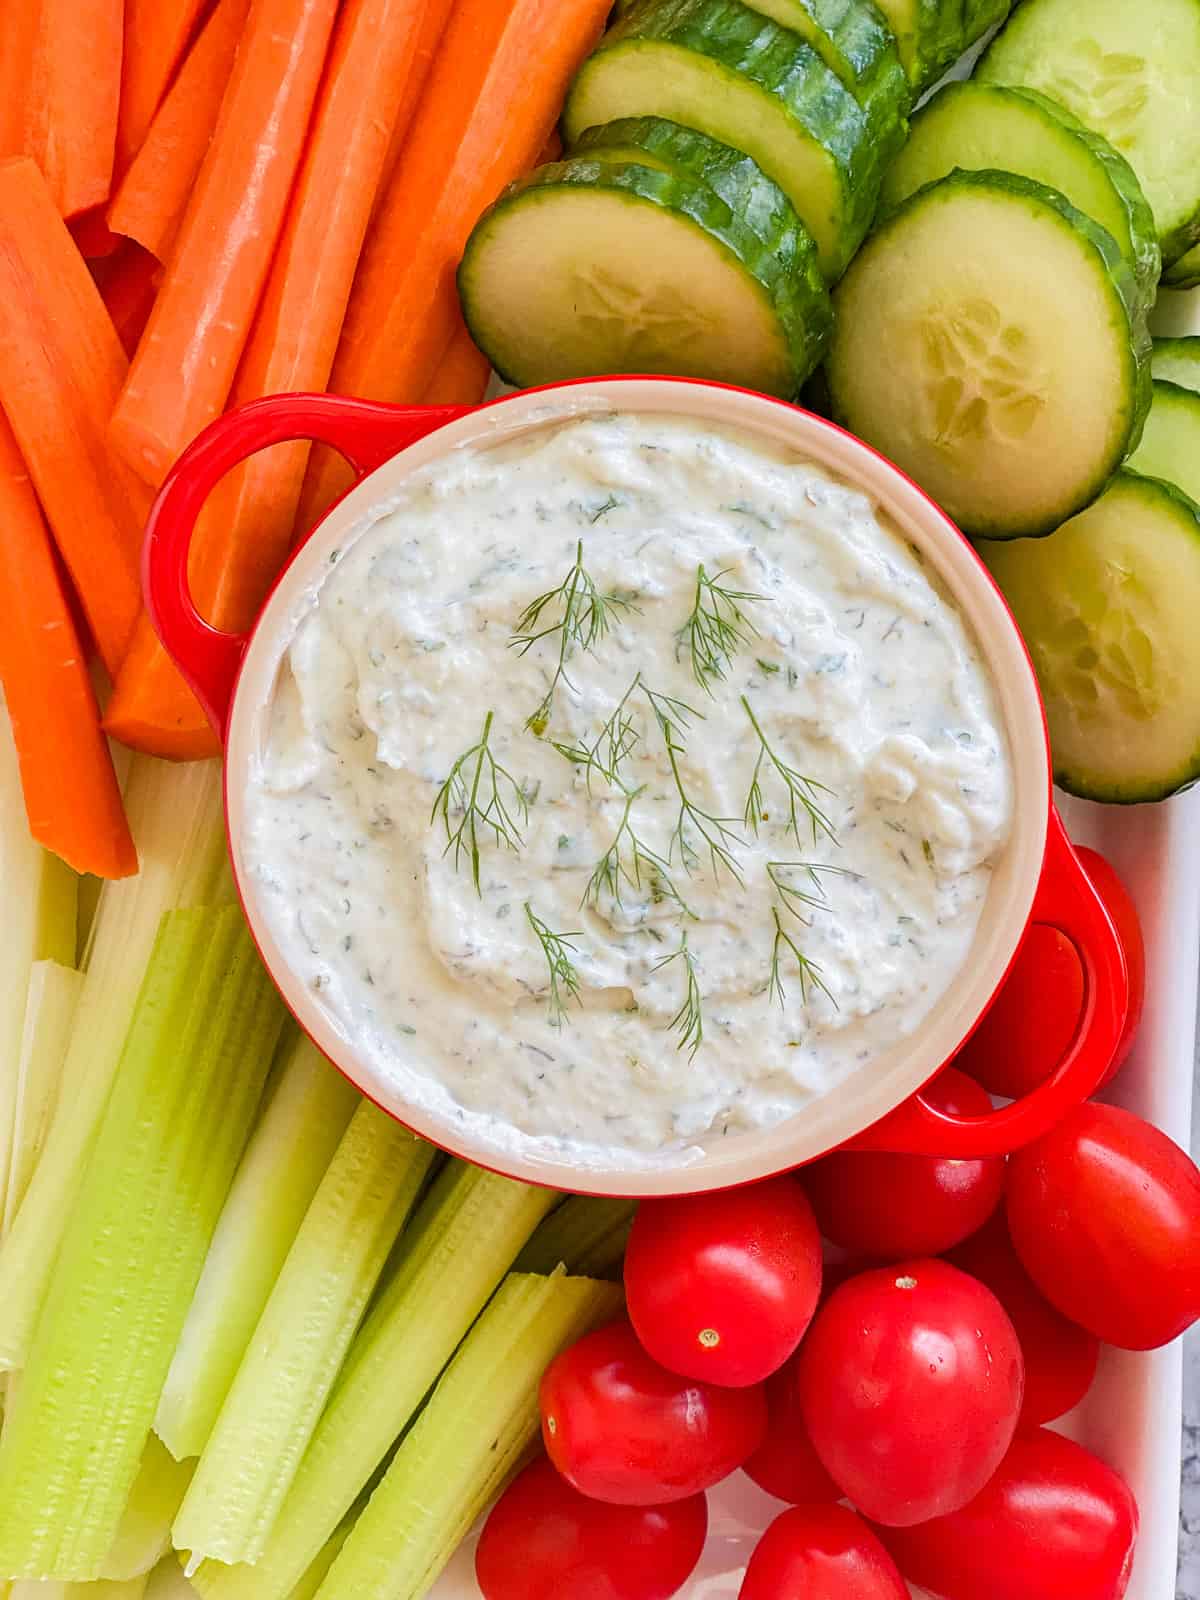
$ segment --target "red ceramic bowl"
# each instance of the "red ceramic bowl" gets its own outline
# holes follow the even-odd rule
[[[1119,940],[1053,809],[1046,726],[1032,666],[1005,603],[970,546],[940,509],[894,466],[842,430],[791,405],[721,385],[677,379],[624,377],[580,381],[512,395],[477,408],[399,408],[328,396],[284,395],[253,403],[216,421],[182,456],[165,483],[151,515],[145,552],[145,587],[154,624],[224,741],[226,814],[232,863],[246,913],[262,954],[292,1013],[320,1048],[365,1093],[411,1128],[454,1153],[525,1180],[597,1194],[675,1194],[717,1189],[794,1167],[842,1145],[969,1157],[1009,1151],[1038,1136],[1100,1083],[1120,1037],[1128,1005],[1127,975]],[[919,1029],[855,1071],[797,1116],[643,1169],[587,1167],[501,1152],[405,1100],[375,1069],[283,957],[241,856],[244,790],[262,740],[265,712],[281,657],[327,566],[329,552],[360,536],[405,475],[462,446],[480,446],[581,413],[617,410],[678,415],[733,427],[784,445],[867,493],[938,573],[971,628],[992,674],[1013,760],[1015,827],[992,881],[969,959]],[[215,482],[240,460],[271,444],[300,438],[318,440],[342,452],[359,475],[355,485],[294,552],[249,635],[223,635],[199,618],[187,589],[187,551],[197,516]],[[955,1054],[986,1012],[1031,921],[1060,927],[1078,947],[1086,976],[1086,1002],[1077,1034],[1055,1074],[1027,1097],[984,1117],[962,1118],[937,1111],[916,1092]]]

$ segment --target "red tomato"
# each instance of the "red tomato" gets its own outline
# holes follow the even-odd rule
[[[1004,1161],[1002,1157],[968,1160],[913,1155],[846,1151],[828,1155],[804,1169],[803,1176],[822,1234],[844,1248],[888,1259],[940,1254],[978,1229],[999,1205],[1004,1183]],[[974,1081],[952,1068],[944,1070],[923,1092],[938,1109],[965,1115],[985,1115],[993,1108],[989,1095]]]
[[[642,1202],[634,1222],[625,1257],[624,1278],[629,1316],[646,1351],[673,1372],[723,1385],[740,1386],[757,1383],[779,1368],[795,1350],[816,1309],[821,1287],[822,1263],[819,1235],[807,1197],[795,1178],[786,1176],[717,1193]]]
[[[981,1283],[942,1261],[917,1260],[864,1274],[845,1283],[820,1310],[800,1352],[798,1370],[802,1414],[820,1460],[849,1499],[874,1520],[902,1527],[956,1510],[978,1493],[1004,1456],[1016,1427],[1023,1392],[1023,1361],[1017,1336],[998,1301]]]
[[[799,1506],[783,1513],[770,1525],[752,1554],[739,1595],[739,1600],[847,1600],[908,1600],[908,1590],[890,1554],[869,1527],[849,1509],[835,1505]]]
[[[1025,1387],[1020,1424],[1035,1425],[1060,1418],[1085,1396],[1095,1375],[1099,1351],[1098,1339],[1057,1312],[1035,1286],[1014,1251],[1003,1212],[996,1214],[981,1231],[955,1249],[947,1259],[980,1280],[996,1295],[1016,1330],[1024,1355]]]
[[[1151,1349],[1173,1340],[1200,1317],[1200,1171],[1184,1151],[1153,1125],[1120,1108],[1089,1102],[1074,1108],[1052,1131],[1011,1158],[1006,1203],[1012,1242],[1029,1275],[1056,1308],[1106,1342],[1128,1349]]]
[[[1132,1047],[1143,1014],[1145,994],[1145,947],[1140,919],[1129,891],[1109,861],[1097,852],[1086,847],[1077,847],[1077,853],[1111,917],[1123,946],[1128,970],[1130,998],[1127,1020],[1111,1065],[1100,1085],[1108,1083],[1124,1063]]]
[[[744,1463],[744,1471],[764,1491],[793,1504],[839,1500],[842,1492],[829,1476],[816,1454],[804,1423],[800,1407],[797,1373],[797,1358],[793,1357],[783,1368],[766,1381],[765,1391],[768,1414],[768,1430],[763,1445]]]
[[[1049,926],[1035,923],[1029,930],[998,996],[976,1031],[956,1057],[955,1065],[976,1079],[993,1094],[1015,1098],[1029,1092],[1050,1076],[1062,1059],[1074,1035],[1083,1005],[1083,974],[1077,951],[1064,934]],[[1132,899],[1110,863],[1098,853],[1082,847],[1076,851],[1113,921],[1124,947],[1130,982],[1130,1006],[1126,1026],[1104,1083],[1114,1075],[1129,1053],[1143,1010],[1145,987],[1145,954],[1141,926]]]
[[[707,1507],[703,1494],[658,1507],[617,1506],[590,1499],[568,1485],[545,1458],[538,1458],[515,1479],[490,1513],[476,1551],[475,1572],[484,1600],[618,1600],[668,1600],[685,1584],[700,1556],[707,1532]]]
[[[1137,1504],[1123,1479],[1086,1449],[1045,1429],[1018,1436],[997,1473],[975,1499],[954,1513],[911,1528],[876,1530],[906,1576],[937,1600],[1121,1600],[1127,1587],[1138,1523]]]
[[[586,1336],[556,1358],[542,1378],[540,1398],[543,1438],[550,1458],[569,1483],[586,1495],[617,1504],[649,1506],[682,1499],[708,1488],[742,1465],[762,1442],[766,1432],[766,1402],[761,1386],[734,1390],[683,1378],[658,1365],[641,1347],[629,1322],[619,1321]]]

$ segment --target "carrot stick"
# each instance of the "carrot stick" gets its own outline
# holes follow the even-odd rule
[[[181,58],[206,0],[125,0],[124,51],[120,90],[120,107],[116,135],[116,171],[124,172],[140,148]]]
[[[113,260],[113,267],[100,279],[100,292],[123,347],[128,355],[132,355],[140,339],[154,302],[162,272],[161,265],[155,257],[131,240],[126,240]]]
[[[109,209],[109,227],[135,241],[162,261],[166,260],[212,136],[249,7],[249,0],[220,0],[184,60],[173,83],[159,107],[138,152],[122,178]]]
[[[361,246],[374,204],[395,118],[402,104],[426,10],[426,0],[348,0],[338,23],[306,151],[290,203],[287,221],[231,396],[234,405],[277,391],[323,389],[327,383]],[[297,443],[259,454],[225,477],[201,517],[192,544],[190,578],[198,606],[218,627],[235,630],[248,628],[288,551],[309,448]],[[156,653],[140,641],[117,678],[105,725],[113,735],[155,754],[176,753],[183,738],[192,739],[202,726],[192,695],[175,672],[161,670]]]
[[[39,18],[27,104],[25,149],[40,165],[62,216],[69,218],[107,200],[111,185],[119,98],[122,49],[122,0],[39,0]],[[9,24],[5,14],[5,50]]]
[[[490,378],[490,366],[488,360],[474,343],[462,319],[420,400],[422,405],[474,405],[482,401]]]
[[[17,750],[31,836],[78,870],[106,878],[125,877],[137,871],[137,859],[106,740],[101,733],[96,700],[62,576],[38,502],[11,429],[0,412],[0,563],[5,577],[0,589],[0,674]]]
[[[0,50],[0,159],[24,153],[29,92],[32,75],[39,20],[39,0],[12,0],[4,9],[0,29],[4,45]]]
[[[19,158],[0,163],[0,403],[7,413],[107,671],[114,677],[126,650],[141,603],[138,564],[141,531],[149,501],[148,491],[106,448],[107,421],[127,370],[127,359],[97,287],[57,212],[47,183],[32,160]]]
[[[104,206],[96,206],[72,218],[69,224],[71,235],[82,255],[89,261],[102,259],[113,254],[121,243],[121,237],[111,229],[107,222]]]
[[[103,721],[105,732],[129,747],[170,760],[189,761],[220,755],[220,743],[191,691],[162,646],[146,614],[141,615],[123,667],[110,698]]]
[[[381,180],[381,194],[386,189],[408,136],[417,107],[421,99],[447,24],[454,0],[427,0],[419,36],[416,42],[412,65],[395,121]]]
[[[454,274],[466,240],[480,213],[504,187],[532,164],[552,130],[572,75],[600,31],[610,0],[459,0],[452,12],[406,144],[367,240],[329,386],[336,392],[389,401],[416,402],[427,387],[441,352],[448,346],[458,313]],[[311,523],[344,488],[350,475],[342,462],[326,452],[312,463],[301,506],[301,523]]]
[[[111,436],[119,453],[148,481],[157,485],[187,442],[221,411],[228,397],[284,217],[337,8],[337,0],[253,0],[214,134],[174,244],[168,270],[112,420]]]

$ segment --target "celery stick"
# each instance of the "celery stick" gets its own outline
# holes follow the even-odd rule
[[[361,1100],[306,1214],[207,1443],[172,1530],[176,1547],[191,1552],[193,1564],[205,1556],[229,1563],[256,1561],[299,1465],[387,1257],[412,1208],[435,1150],[369,1102]]]
[[[64,862],[34,842],[29,833],[20,780],[19,766],[6,707],[0,697],[0,882],[4,890],[4,932],[0,942],[0,1195],[7,1194],[13,1145],[18,1069],[31,968],[35,961],[48,958],[68,967],[75,964],[76,898],[78,877]]]
[[[132,1579],[120,1581],[104,1580],[82,1583],[54,1581],[19,1580],[12,1585],[4,1600],[143,1600],[148,1586],[149,1572]]]
[[[120,1526],[170,1361],[228,1188],[250,1129],[282,1021],[282,1010],[237,907],[167,913],[150,959],[106,1110],[63,1234],[48,1293],[38,1318],[16,1406],[0,1439],[0,1575],[86,1581],[98,1577]]]
[[[289,1593],[287,1600],[314,1600],[334,1562],[344,1546],[359,1514],[356,1509],[345,1519],[323,1547],[301,1579]]]
[[[426,1594],[474,1521],[520,1464],[538,1432],[537,1388],[545,1368],[558,1352],[621,1307],[619,1288],[591,1279],[513,1273],[505,1281],[456,1354],[350,1534],[316,1599],[353,1596],[355,1600],[417,1600]]]
[[[423,1201],[409,1231],[414,1241],[364,1322],[261,1554],[252,1567],[205,1562],[193,1573],[193,1583],[208,1600],[286,1600],[407,1424],[534,1228],[556,1200],[554,1194],[452,1161],[442,1170]]]
[[[636,1201],[571,1195],[544,1220],[514,1263],[514,1271],[548,1273],[562,1263],[570,1272],[591,1277],[620,1276],[620,1266],[637,1206]]]
[[[218,763],[174,764],[137,757],[125,795],[140,862],[139,875],[103,887],[87,970],[62,1076],[64,1116],[56,1118],[22,1204],[0,1251],[0,1368],[19,1368],[26,1362],[34,1325],[93,1140],[102,1118],[138,994],[163,913],[172,908],[210,903],[220,884],[225,855]]]
[[[147,1439],[138,1473],[123,1511],[117,1535],[103,1562],[100,1577],[112,1581],[126,1581],[149,1573],[170,1548],[170,1530],[192,1474],[193,1464],[176,1462],[154,1434]]]
[[[203,1450],[283,1263],[360,1097],[357,1091],[300,1035],[289,1050],[238,1171],[220,1219],[158,1407],[154,1429],[176,1458],[196,1456]]]
[[[31,968],[26,998],[23,1032],[17,1069],[12,1149],[0,1231],[7,1232],[25,1193],[46,1140],[58,1098],[60,1080],[83,979],[81,972],[52,960],[38,960]]]

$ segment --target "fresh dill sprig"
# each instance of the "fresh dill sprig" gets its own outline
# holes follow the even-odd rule
[[[626,793],[621,821],[608,848],[591,873],[580,906],[598,906],[602,896],[607,894],[618,907],[622,904],[622,884],[639,891],[646,880],[657,887],[663,897],[671,899],[686,916],[694,916],[674,884],[669,863],[642,840],[631,821],[632,806],[644,790],[644,786]]]
[[[590,652],[607,633],[618,610],[638,610],[630,598],[599,590],[583,564],[583,541],[579,539],[574,563],[561,583],[533,600],[520,614],[510,644],[523,656],[539,641],[558,635],[558,659],[551,682],[543,699],[526,720],[526,727],[539,736],[544,732],[550,718],[554,695],[560,679],[570,683],[565,668],[573,645]],[[561,604],[561,613],[557,620],[539,628],[544,611],[554,604]]]
[[[592,783],[593,774],[597,773],[610,785],[623,788],[620,772],[622,764],[631,754],[641,738],[625,707],[641,683],[640,672],[635,676],[591,745],[585,745],[582,740],[574,744],[551,740],[553,748],[568,761],[584,769],[589,791]]]
[[[766,597],[749,591],[741,591],[724,586],[721,581],[731,569],[724,569],[710,578],[702,562],[697,566],[697,576],[691,613],[677,636],[681,644],[686,642],[690,652],[693,675],[700,686],[711,696],[714,681],[723,679],[738,649],[758,636],[758,630],[742,608],[742,603],[761,602]]]
[[[703,719],[703,715],[685,702],[652,690],[642,684],[659,726],[680,806],[668,853],[671,860],[677,856],[685,871],[691,876],[699,868],[701,857],[688,835],[689,828],[698,834],[706,846],[714,878],[719,879],[722,867],[740,884],[744,881],[742,871],[733,852],[734,848],[743,846],[745,841],[727,825],[727,819],[721,819],[697,804],[688,793],[679,762],[686,749],[677,732],[678,727],[687,728],[691,717]]]
[[[479,740],[457,758],[435,799],[430,818],[431,825],[441,814],[447,836],[444,854],[453,849],[455,870],[460,870],[463,857],[469,858],[474,886],[481,897],[480,868],[480,831],[490,829],[494,842],[516,852],[524,842],[510,805],[519,810],[523,822],[528,819],[529,803],[519,784],[506,769],[497,763],[489,747],[495,712],[488,710]],[[506,804],[503,791],[505,783],[511,788],[512,800]],[[452,827],[451,816],[461,811],[462,815],[457,827]]]
[[[702,996],[697,975],[695,959],[688,947],[687,931],[682,932],[680,945],[674,952],[655,963],[652,970],[656,971],[681,959],[687,973],[684,1000],[669,1025],[680,1033],[677,1049],[688,1047],[689,1059],[693,1059],[703,1040],[703,1021]]]
[[[808,925],[809,921],[805,911],[829,909],[829,900],[820,875],[825,874],[855,878],[860,875],[842,867],[807,861],[767,861],[766,866],[767,875],[779,898],[781,905],[801,922]],[[788,875],[794,873],[802,874],[807,879],[809,887],[798,886]]]
[[[525,901],[524,908],[528,922],[540,944],[547,961],[549,979],[548,1002],[552,1027],[560,1028],[566,1015],[568,1003],[572,1000],[581,1005],[578,973],[571,959],[580,930],[562,933],[552,931],[533,909],[530,901]]]
[[[820,966],[806,956],[789,932],[784,928],[778,907],[772,907],[772,913],[775,930],[772,950],[771,969],[768,990],[773,997],[777,998],[781,1007],[785,1004],[786,995],[781,970],[781,963],[785,950],[791,953],[797,965],[800,983],[802,1004],[808,1003],[810,985],[821,990],[837,1006],[837,1002],[822,976]]]
[[[759,748],[743,813],[744,824],[758,834],[759,824],[767,820],[768,812],[764,809],[760,777],[764,761],[768,762],[785,784],[789,803],[788,827],[799,845],[803,844],[800,829],[800,813],[804,814],[810,828],[813,842],[823,833],[834,843],[838,842],[834,826],[822,806],[821,796],[832,796],[834,791],[787,764],[774,750],[755,715],[746,696],[741,695],[741,703],[759,740]]]

